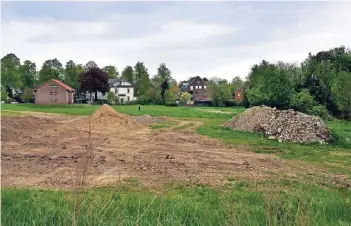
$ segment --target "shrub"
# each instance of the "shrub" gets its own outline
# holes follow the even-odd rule
[[[225,107],[232,107],[236,106],[236,102],[233,100],[225,100],[223,103]]]
[[[175,107],[179,105],[176,103],[169,103],[167,104],[166,105],[166,106],[173,107]]]
[[[308,114],[318,116],[323,119],[328,119],[330,117],[327,110],[324,106],[320,105],[316,105],[318,106],[311,107],[313,108],[307,112]]]
[[[294,109],[305,113],[311,111],[312,109],[316,104],[313,98],[307,89],[303,89],[298,93],[294,94],[291,101],[291,105]]]

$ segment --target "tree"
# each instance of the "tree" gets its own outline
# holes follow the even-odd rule
[[[273,107],[282,108],[286,108],[290,105],[290,101],[295,92],[291,79],[287,75],[287,70],[283,67],[268,63],[267,61],[262,61],[261,65],[256,65],[252,68],[248,78],[249,82],[249,86],[247,90],[246,89],[246,94],[251,105],[267,105]]]
[[[317,66],[315,75],[319,85],[322,97],[322,103],[326,109],[327,106],[327,101],[330,96],[332,83],[335,77],[336,77],[336,73],[335,69],[333,69],[330,63],[331,62],[323,62],[317,65]]]
[[[22,95],[21,93],[21,100],[28,103],[29,102],[33,102],[34,98],[33,93],[33,89],[31,88],[26,88],[23,91]]]
[[[224,83],[216,83],[212,81],[212,82],[209,83],[208,88],[212,101],[214,106],[224,106],[225,101],[233,100],[232,99],[232,97],[231,88],[229,84],[222,82]]]
[[[63,75],[63,70],[64,72],[62,65],[59,60],[55,58],[55,59],[46,60],[43,64],[41,69],[39,72],[39,82],[42,83],[43,83],[51,79],[57,79],[62,80],[64,76]]]
[[[179,88],[177,84],[175,83],[176,84],[172,83],[174,84],[170,83],[170,87],[169,91],[173,94],[175,95],[179,92]]]
[[[95,102],[97,99],[97,92],[101,92],[104,96],[106,94],[105,93],[109,91],[108,77],[106,73],[104,71],[97,67],[86,67],[86,70],[79,75],[80,89],[83,92],[90,92],[90,93],[94,92],[95,94]]]
[[[188,104],[191,98],[191,94],[187,92],[182,92],[181,96],[180,97],[180,102],[183,104]]]
[[[335,101],[339,110],[343,112],[349,117],[351,116],[351,72],[346,72],[342,71],[344,72],[340,72],[334,81],[332,85],[332,92],[333,98]]]
[[[129,66],[126,66],[122,72],[121,77],[127,80],[129,83],[134,84],[134,76],[133,67]]]
[[[114,93],[110,91],[110,92],[107,93],[107,99],[109,104],[114,104],[114,102],[116,98],[115,99],[115,94]]]
[[[161,84],[161,93],[162,99],[164,104],[166,104],[165,96],[166,92],[169,88],[169,85],[167,80],[163,80],[165,81]]]
[[[242,88],[244,86],[244,82],[239,76],[235,76],[237,77],[234,77],[231,83],[231,85],[234,90],[238,88]]]
[[[109,79],[114,79],[118,77],[119,75],[119,74],[116,67],[111,65],[110,66],[106,66],[102,69],[107,73]]]
[[[165,66],[167,65],[163,63],[161,63],[157,70],[157,74],[153,77],[151,83],[152,83],[154,87],[161,87],[165,80],[166,81],[168,82],[172,80],[171,73],[171,71]]]
[[[1,101],[7,101],[8,96],[7,95],[6,90],[2,85],[1,88]]]
[[[25,60],[23,64],[23,65],[20,66],[20,74],[23,88],[34,88],[36,81],[36,77],[37,73],[36,68],[36,64],[28,60]]]
[[[134,87],[135,96],[140,96],[145,94],[149,87],[150,83],[150,81],[148,71],[144,64],[144,63],[138,61],[136,65],[134,67],[134,78],[135,80]]]
[[[299,111],[307,113],[308,112],[313,108],[316,104],[313,98],[310,94],[307,89],[303,89],[298,93],[297,93],[292,97],[291,104],[292,107]]]
[[[1,83],[5,89],[12,88],[16,88],[21,86],[20,67],[20,60],[15,54],[11,53],[4,56],[1,60]]]
[[[173,93],[168,90],[167,89],[165,96],[165,104],[167,105],[172,104],[176,102],[176,97]]]

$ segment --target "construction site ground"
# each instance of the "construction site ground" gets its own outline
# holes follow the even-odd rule
[[[1,151],[1,180],[3,188],[18,187],[32,187],[62,189],[69,189],[74,187],[83,174],[85,185],[90,187],[120,184],[123,180],[134,178],[139,180],[143,186],[156,189],[167,183],[205,184],[211,186],[224,184],[229,180],[258,180],[293,179],[291,180],[342,183],[349,183],[347,176],[332,173],[321,167],[297,160],[284,160],[273,154],[263,154],[251,152],[249,148],[245,146],[225,144],[220,140],[197,134],[195,130],[205,124],[202,120],[190,119],[168,118],[168,126],[151,129],[151,124],[146,126],[132,120],[130,116],[126,116],[118,113],[117,118],[111,117],[103,112],[96,119],[85,116],[66,116],[55,114],[47,114],[35,112],[24,112],[17,116],[1,115],[1,130],[2,134]],[[118,123],[108,120],[118,120],[123,123]],[[95,122],[90,120],[100,120]]]

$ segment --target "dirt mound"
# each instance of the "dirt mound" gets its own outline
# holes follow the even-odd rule
[[[91,116],[81,119],[76,122],[75,126],[89,128],[89,125],[92,130],[99,131],[133,131],[139,129],[146,128],[143,124],[135,120],[129,115],[122,114],[114,110],[113,108],[106,104],[95,111]]]
[[[234,117],[226,123],[223,126],[238,130],[254,132],[262,132],[271,139],[275,139],[281,142],[287,142],[310,143],[316,142],[323,143],[327,142],[331,140],[331,135],[322,120],[317,117],[305,114],[292,110],[278,110],[268,107],[263,106],[259,107],[253,107],[248,109],[240,115]]]
[[[147,115],[143,115],[141,116],[134,116],[133,118],[137,121],[143,124],[150,125],[148,124],[163,123],[170,120],[171,119],[165,116],[151,117],[153,116]]]

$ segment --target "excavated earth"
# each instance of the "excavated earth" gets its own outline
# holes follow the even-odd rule
[[[223,144],[217,140],[198,135],[193,132],[175,132],[171,129],[161,131],[149,129],[146,123],[142,123],[130,116],[119,113],[105,104],[90,117],[74,117],[76,118],[27,116],[20,117],[6,116],[1,116],[1,157],[2,163],[1,177],[2,187],[36,187],[62,189],[69,189],[78,186],[78,181],[86,175],[84,182],[85,186],[117,185],[127,178],[136,178],[146,187],[158,187],[170,182],[191,183],[201,183],[209,185],[214,185],[226,183],[228,178],[250,180],[260,180],[291,177],[297,179],[311,175],[315,178],[325,173],[307,164],[298,163],[282,160],[273,155],[252,153],[248,149],[240,147],[233,148]],[[149,121],[154,124],[154,119]]]

